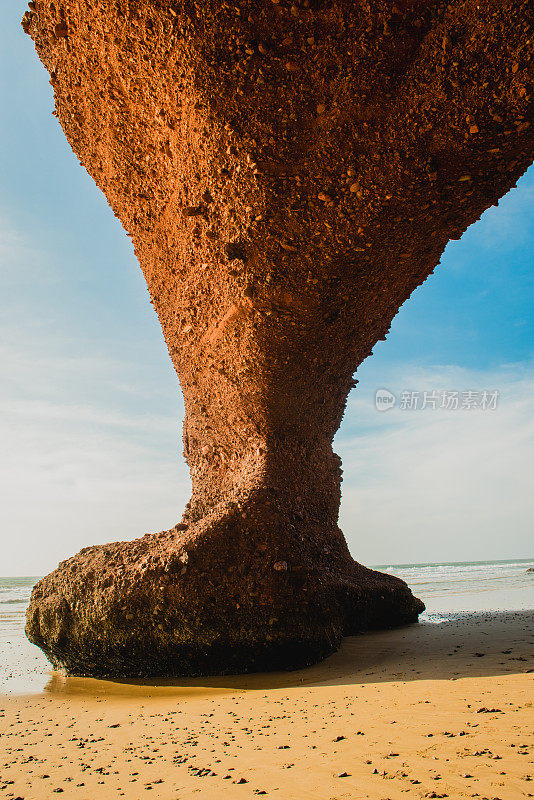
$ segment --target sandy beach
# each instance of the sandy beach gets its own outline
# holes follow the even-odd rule
[[[531,264],[534,251],[534,3],[523,0],[372,1],[294,0],[64,2],[13,0],[0,31],[6,63],[0,192],[1,329],[0,458],[0,800],[162,800],[427,800],[521,800],[534,797],[534,584],[532,458],[534,392]],[[213,673],[219,677],[148,678]]]
[[[44,692],[32,695],[0,696],[0,797],[40,800],[60,794],[82,800],[122,797],[134,800],[148,795],[167,800],[268,795],[286,800],[318,800],[471,797],[507,800],[534,796],[532,757],[533,699],[532,680],[534,628],[532,612],[462,614],[438,625],[428,622],[393,631],[376,632],[344,640],[341,651],[317,666],[294,673],[180,681],[173,685],[121,684],[52,675]]]

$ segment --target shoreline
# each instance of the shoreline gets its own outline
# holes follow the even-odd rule
[[[510,612],[534,608],[533,575],[528,573],[534,568],[534,559],[510,559],[499,561],[457,562],[422,564],[389,565],[380,567],[402,579],[409,585],[415,596],[422,598],[428,608],[419,618],[419,624],[442,623],[448,620],[452,621],[472,612]],[[29,577],[0,578],[0,694],[32,694],[40,692],[52,678],[52,667],[39,649],[28,642],[24,632],[25,617],[32,588],[37,579]]]
[[[227,796],[251,798],[263,793],[286,800],[395,800],[402,797],[475,797],[508,800],[534,796],[534,781],[531,752],[534,611],[467,613],[437,624],[426,623],[344,639],[341,650],[317,665],[293,672],[147,683],[98,681],[52,675],[44,692],[31,695],[0,695],[0,798],[38,800],[59,795],[82,800],[106,800],[113,797],[139,800],[150,791],[163,800]]]

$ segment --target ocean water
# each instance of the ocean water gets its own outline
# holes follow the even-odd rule
[[[39,649],[29,643],[24,635],[25,615],[32,588],[39,578],[35,577],[0,577],[0,693],[28,693],[41,691],[51,675],[50,665]]]
[[[425,602],[427,609],[420,620],[423,624],[434,624],[448,621],[461,612],[494,611],[514,611],[534,609],[534,570],[534,559],[504,561],[390,565],[381,565],[374,568],[396,575],[406,581],[414,593]],[[24,634],[25,614],[32,588],[38,577],[5,577],[0,579],[0,693],[24,693],[41,692],[51,678],[51,668],[41,651],[27,641]]]
[[[421,619],[434,621],[456,612],[498,611],[534,609],[534,572],[527,571],[534,568],[534,559],[515,559],[513,560],[469,562],[450,562],[426,564],[382,565],[375,568],[402,578],[410,587],[415,595],[423,600],[427,610]]]

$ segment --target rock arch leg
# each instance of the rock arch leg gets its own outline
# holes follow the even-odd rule
[[[447,242],[459,235],[516,182],[533,158],[532,102],[534,77],[527,46],[534,33],[532,4],[517,0],[401,0],[316,0],[274,3],[270,0],[202,0],[95,0],[91,3],[35,0],[22,21],[51,77],[58,118],[75,153],[102,190],[133,241],[185,397],[184,451],[192,474],[193,494],[180,525],[132,542],[86,548],[36,585],[28,612],[27,634],[58,665],[77,675],[198,674],[299,666],[331,653],[345,633],[415,620],[423,607],[401,580],[364,568],[352,559],[337,524],[341,471],[331,443],[342,418],[355,369],[386,334],[397,309],[434,269]]]
[[[273,430],[267,435],[249,433],[241,445],[231,425],[226,440],[212,434],[217,425],[204,405],[199,418],[189,406],[184,440],[193,478],[193,494],[182,522],[170,531],[148,535],[137,541],[87,548],[36,585],[29,610],[27,630],[31,640],[43,648],[54,665],[73,674],[108,676],[143,675],[193,675],[256,670],[293,668],[310,664],[335,650],[344,635],[376,627],[389,627],[416,620],[424,606],[399,579],[367,569],[353,561],[337,523],[341,477],[340,460],[333,452],[327,436],[298,427],[299,437]]]

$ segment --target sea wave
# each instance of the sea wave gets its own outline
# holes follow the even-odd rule
[[[0,599],[0,605],[4,605],[17,604],[25,603],[28,599],[29,601],[29,595],[27,598],[25,597],[20,598],[16,599],[11,599],[3,600],[5,599]]]

